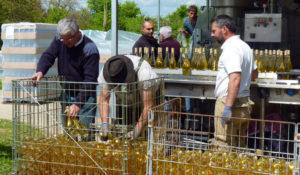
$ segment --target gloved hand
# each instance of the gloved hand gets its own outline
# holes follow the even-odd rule
[[[135,128],[134,130],[127,133],[125,137],[126,139],[133,140],[137,138],[140,134],[140,130],[139,132],[138,129]]]
[[[226,124],[230,122],[232,120],[228,117],[232,117],[232,113],[231,108],[230,106],[225,106],[224,110],[222,114],[223,117],[225,117],[221,119],[221,120],[223,127],[225,123],[226,123]]]
[[[103,141],[107,141],[108,139],[109,126],[108,123],[104,122],[103,124],[102,122],[101,133],[100,134],[102,142]]]

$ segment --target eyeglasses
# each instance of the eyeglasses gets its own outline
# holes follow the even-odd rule
[[[62,42],[66,42],[64,41],[69,42],[71,41],[75,38],[76,34],[74,35],[70,38],[69,39],[65,39],[61,38],[60,41]]]

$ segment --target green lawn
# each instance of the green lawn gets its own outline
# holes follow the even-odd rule
[[[0,119],[0,174],[6,174],[10,173],[12,166],[12,121],[3,119]]]

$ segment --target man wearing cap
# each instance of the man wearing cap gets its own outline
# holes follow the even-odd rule
[[[130,55],[119,55],[110,58],[105,64],[99,75],[98,80],[101,87],[99,102],[99,110],[101,119],[96,117],[96,124],[100,124],[102,120],[102,129],[103,136],[102,140],[107,140],[108,124],[109,109],[110,91],[115,90],[117,98],[117,104],[124,105],[120,100],[124,100],[124,97],[118,97],[118,93],[116,93],[121,91],[116,89],[120,87],[116,83],[126,83],[139,82],[157,78],[158,77],[149,64],[138,56]],[[154,106],[154,100],[153,96],[155,92],[156,88],[153,84],[149,84],[145,83],[142,88],[141,96],[137,97],[140,93],[134,94],[126,94],[126,102],[127,106],[131,106],[127,104],[137,103],[142,100],[143,104],[143,109],[137,109],[137,116],[130,116],[132,112],[127,111],[125,115],[129,115],[126,119],[126,124],[132,124],[136,122],[134,129],[131,132],[127,133],[127,137],[131,139],[137,138],[140,134],[143,128],[147,124],[148,118],[148,110]],[[117,117],[121,117],[123,115],[120,111],[121,107],[117,107]],[[132,98],[133,102],[128,102]],[[132,111],[136,109],[128,109],[130,111]],[[113,83],[113,85],[106,84],[108,83]],[[123,118],[118,121],[121,124],[120,122]]]
[[[96,83],[93,84],[88,82],[97,82],[97,78],[99,74],[99,61],[100,57],[96,46],[93,41],[82,33],[79,29],[79,27],[76,21],[70,18],[65,18],[60,20],[57,26],[58,33],[54,38],[51,44],[42,55],[37,66],[36,73],[32,76],[32,80],[40,81],[58,58],[58,75],[63,76],[65,81],[74,82],[85,82],[87,83],[65,83],[63,94],[61,96],[62,105],[63,111],[67,105],[69,106],[68,111],[69,116],[73,118],[77,117],[87,126],[91,123],[93,123],[96,110]],[[62,121],[66,126],[66,121],[62,115]]]
[[[165,56],[165,51],[167,46],[169,49],[169,55],[171,55],[171,48],[174,48],[175,56],[176,61],[178,61],[180,53],[180,43],[172,38],[172,28],[169,26],[165,26],[160,28],[160,37],[161,43],[159,44],[163,51],[163,59]]]

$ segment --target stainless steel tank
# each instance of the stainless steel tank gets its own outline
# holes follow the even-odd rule
[[[254,2],[251,0],[211,0],[211,6],[215,8],[215,11],[216,15],[225,14],[230,16],[234,18],[237,18],[241,16],[239,15],[243,15],[244,8],[251,5]]]

